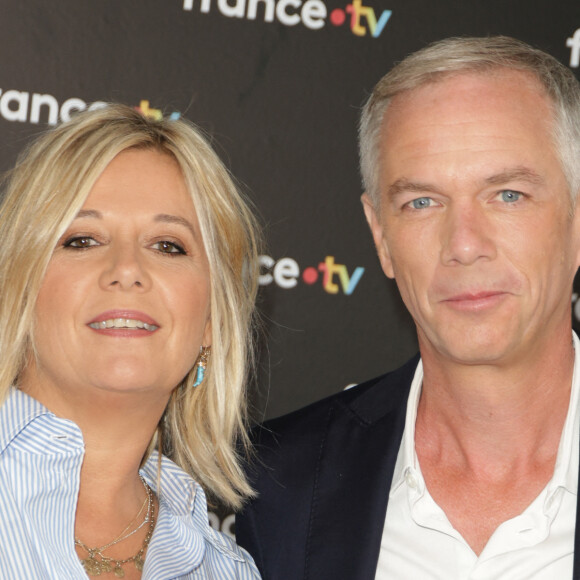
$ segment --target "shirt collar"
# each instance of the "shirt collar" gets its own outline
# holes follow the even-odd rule
[[[418,460],[415,451],[415,446],[414,435],[418,404],[421,392],[423,377],[423,369],[422,360],[419,360],[411,385],[406,412],[405,425],[400,449],[396,461],[391,489],[392,494],[402,485],[406,478],[411,474],[419,472],[418,467]],[[421,482],[416,482],[425,485],[421,476]]]
[[[168,458],[161,456],[161,469],[158,477],[159,455],[154,451],[140,471],[147,482],[157,494],[160,502],[160,514],[165,522],[163,540],[154,547],[153,542],[149,548],[160,551],[168,550],[168,559],[172,560],[172,550],[177,546],[185,547],[184,553],[191,554],[191,569],[201,563],[205,552],[205,542],[211,543],[214,548],[225,556],[238,561],[246,561],[247,557],[234,543],[229,541],[209,526],[206,497],[203,490],[198,483]],[[42,432],[46,435],[60,437],[60,433],[65,433],[69,438],[74,437],[82,444],[82,434],[73,422],[56,416],[37,400],[16,388],[11,388],[5,401],[0,407],[0,455],[4,452],[14,439],[38,423],[43,423]],[[50,448],[42,448],[42,453],[53,451],[56,444],[52,442]],[[34,436],[40,436],[40,432],[37,428]]]
[[[183,547],[192,557],[191,563],[194,567],[201,562],[205,549],[199,542],[204,540],[208,542],[219,552],[225,556],[238,561],[247,561],[247,555],[233,542],[229,541],[221,534],[215,531],[209,524],[206,496],[203,489],[195,480],[172,461],[165,456],[161,456],[161,469],[159,473],[159,452],[154,451],[141,469],[142,474],[147,482],[157,495],[160,503],[160,517],[162,510],[167,510],[172,516],[172,525],[164,529],[171,537],[164,537],[163,546],[173,550],[177,546]],[[161,546],[154,546],[153,540],[150,549],[158,550]]]
[[[578,410],[580,394],[580,341],[573,331],[574,359],[574,368],[569,406],[558,449],[557,457],[553,476],[547,486],[547,498],[551,497],[559,488],[563,488],[572,493],[577,494],[580,445],[580,423]],[[404,431],[400,451],[396,461],[391,492],[394,493],[407,478],[412,477],[418,492],[421,493],[425,485],[418,463],[414,439],[417,410],[421,392],[423,377],[423,367],[421,359],[417,366],[409,394]]]
[[[0,454],[4,452],[14,438],[20,433],[32,422],[39,417],[45,415],[53,415],[50,411],[35,399],[15,387],[11,388],[5,401],[0,407]]]
[[[578,484],[579,455],[580,451],[579,416],[578,410],[580,394],[580,342],[577,335],[573,331],[573,343],[575,352],[574,367],[569,406],[559,445],[553,477],[548,485],[548,498],[561,486],[571,493],[577,494]]]

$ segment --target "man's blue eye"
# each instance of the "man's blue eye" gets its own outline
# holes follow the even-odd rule
[[[416,209],[423,209],[431,206],[432,202],[431,198],[426,197],[422,197],[416,199],[411,202],[413,208]]]
[[[503,201],[507,203],[512,203],[518,201],[521,197],[522,194],[518,192],[510,190],[505,190],[501,192],[501,196],[502,200]]]

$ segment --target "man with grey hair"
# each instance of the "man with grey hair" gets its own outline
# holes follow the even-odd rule
[[[570,327],[572,282],[580,262],[580,212],[575,209],[580,186],[580,86],[572,72],[548,55],[512,38],[448,38],[406,58],[378,83],[364,109],[361,124],[361,167],[366,190],[363,204],[383,270],[396,283],[417,327],[420,354],[404,367],[257,428],[255,435],[260,459],[253,473],[258,496],[238,519],[238,540],[253,554],[265,580],[330,579],[547,579],[580,578],[580,548],[575,550],[579,456],[580,343]]]

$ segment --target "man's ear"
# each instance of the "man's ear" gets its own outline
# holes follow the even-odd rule
[[[380,217],[377,213],[373,203],[367,193],[364,193],[361,198],[365,215],[371,231],[382,268],[387,277],[395,279],[393,267],[389,250],[383,234],[383,227],[381,223]]]
[[[574,205],[571,209],[572,213],[573,229],[575,239],[576,253],[576,269],[580,268],[580,205],[580,191],[576,196]]]

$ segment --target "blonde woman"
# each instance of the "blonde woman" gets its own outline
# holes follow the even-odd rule
[[[79,578],[94,576],[132,579],[259,578],[251,556],[208,526],[206,494],[236,510],[252,492],[241,470],[237,450],[245,448],[245,390],[247,365],[251,355],[251,324],[256,287],[256,238],[254,221],[228,173],[199,131],[183,120],[151,121],[126,106],[113,105],[80,115],[43,136],[25,152],[8,179],[0,212],[0,476],[0,569],[4,578]]]

